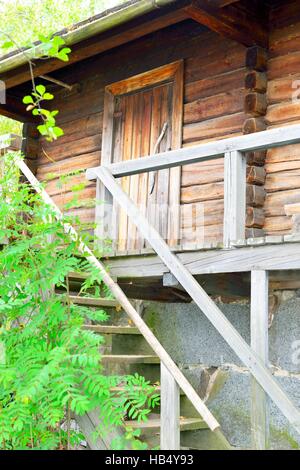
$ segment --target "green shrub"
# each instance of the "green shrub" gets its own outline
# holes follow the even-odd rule
[[[102,369],[99,348],[104,339],[90,331],[83,330],[82,325],[88,321],[107,321],[106,312],[72,304],[69,297],[68,274],[72,271],[88,273],[88,278],[82,286],[82,293],[96,283],[102,285],[97,272],[89,265],[84,257],[78,257],[77,243],[69,240],[63,229],[61,222],[56,221],[51,207],[45,205],[28,184],[20,182],[12,161],[12,155],[7,155],[4,174],[0,181],[1,194],[0,211],[0,240],[5,241],[0,253],[0,449],[49,449],[70,448],[82,439],[81,434],[71,429],[70,422],[72,413],[82,415],[98,407],[102,425],[95,433],[103,434],[112,426],[122,426],[125,414],[140,420],[146,420],[151,407],[157,406],[158,398],[153,387],[139,376],[129,377],[105,376]],[[132,433],[127,430],[117,444],[127,448],[145,448],[138,438],[138,432]],[[111,393],[111,388],[123,383],[125,389],[117,395]],[[58,296],[54,288],[60,287],[64,293]]]

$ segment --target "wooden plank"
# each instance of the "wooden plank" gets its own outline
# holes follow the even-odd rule
[[[169,204],[168,225],[168,243],[170,246],[174,246],[178,243],[180,231],[180,196],[181,174],[181,167],[175,167],[170,169],[169,182]],[[182,144],[183,101],[184,79],[184,68],[183,61],[179,61],[177,64],[177,68],[174,77],[172,111],[172,149],[180,149]]]
[[[246,159],[242,153],[237,151],[225,153],[224,166],[224,220],[223,241],[224,247],[229,247],[232,242],[245,238],[245,223],[246,201]]]
[[[109,289],[112,294],[118,301],[135,325],[140,331],[146,340],[158,357],[175,379],[177,383],[192,403],[194,407],[199,413],[212,431],[220,432],[220,425],[208,409],[197,393],[169,355],[159,342],[156,337],[130,302],[120,287],[115,283],[105,267],[80,238],[78,234],[74,228],[68,224],[64,224],[64,229],[69,235],[71,240],[79,242],[79,250],[86,258],[89,263],[99,272],[99,276]],[[15,160],[16,164],[35,190],[42,198],[44,202],[52,207],[58,220],[62,220],[62,214],[45,191],[41,187],[38,181],[22,160]],[[117,185],[122,194],[124,194],[121,188]]]
[[[80,305],[84,305],[94,307],[116,307],[119,305],[117,301],[113,299],[99,298],[76,296],[70,295],[70,300],[74,303]]]
[[[151,129],[152,107],[152,90],[150,89],[149,91],[143,93],[143,114],[142,118],[143,126],[143,138],[141,144],[141,155],[142,157],[150,155],[150,147]],[[138,182],[139,192],[140,209],[144,215],[147,210],[148,192],[148,183],[149,173],[143,173],[139,175],[139,180]],[[144,247],[145,241],[141,235],[139,231],[137,231],[136,236],[136,249],[140,249]]]
[[[243,272],[262,269],[262,270],[285,271],[292,269],[300,269],[300,243],[286,243],[279,246],[273,245],[257,246],[254,248],[249,246],[233,250],[216,249],[207,251],[195,247],[193,251],[187,252],[178,252],[177,256],[193,275],[224,273]],[[141,256],[132,256],[116,258],[111,258],[104,261],[110,270],[111,274],[119,279],[126,278],[138,279],[145,278],[162,277],[168,270],[162,261],[155,255],[150,254]]]
[[[148,222],[146,218],[140,214],[137,208],[122,190],[117,182],[107,168],[101,168],[96,170],[97,177],[102,181],[123,208],[134,221],[145,237],[168,268],[174,275],[182,286],[237,355],[250,371],[258,382],[268,394],[292,426],[300,433],[300,412],[291,401],[274,379],[272,375],[258,356],[249,346],[220,310],[194,278],[186,267],[183,265],[178,257],[172,253],[167,245],[157,232]]]
[[[282,145],[294,144],[300,142],[300,125],[291,125],[254,134],[245,135],[217,141],[204,144],[158,154],[154,157],[146,157],[131,161],[111,165],[109,168],[113,175],[117,177],[173,167],[185,164],[189,164],[221,157],[227,152],[239,151],[244,153],[249,151],[260,150],[268,148],[279,147]],[[96,179],[96,168],[90,168],[86,174],[88,179]]]
[[[251,347],[257,354],[267,368],[269,363],[268,354],[269,345],[268,342],[268,319],[269,315],[268,302],[268,271],[253,270],[251,273]],[[262,387],[258,384],[256,380],[252,378],[251,385],[251,431],[253,448],[257,450],[264,450],[268,448],[269,444],[269,419],[268,398]]]
[[[174,378],[163,364],[161,364],[161,392],[160,421],[161,425],[160,436],[160,450],[180,450],[180,389]]]
[[[95,221],[96,227],[94,232],[95,234],[95,245],[97,249],[102,250],[105,248],[105,239],[109,238],[115,241],[116,237],[112,230],[112,226],[114,214],[112,213],[113,201],[110,194],[104,186],[97,179],[96,192],[96,199],[97,203],[95,211]],[[110,164],[112,161],[112,150],[113,126],[111,126],[114,109],[114,97],[110,92],[106,91],[105,96],[105,103],[103,121],[102,143],[101,158],[101,164],[106,165]],[[111,210],[109,210],[109,206],[111,206]]]

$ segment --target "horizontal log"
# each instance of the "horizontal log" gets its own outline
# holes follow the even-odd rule
[[[266,163],[273,163],[298,160],[300,159],[300,144],[295,144],[293,145],[285,145],[279,148],[274,148],[267,151],[266,159]]]
[[[185,65],[185,77],[186,83],[194,82],[198,80],[204,79],[236,70],[245,66],[245,50],[243,46],[223,39],[221,45],[219,38],[213,34],[208,39],[206,43],[208,47],[203,49],[204,55],[198,54],[194,55],[193,57],[187,58]],[[209,47],[209,39],[211,42],[211,52],[206,49]]]
[[[102,112],[98,113],[95,113],[85,117],[63,123],[61,125],[65,134],[57,140],[52,142],[48,142],[42,138],[41,140],[43,147],[45,150],[63,146],[68,143],[74,140],[78,140],[87,137],[102,134],[103,118],[103,113]]]
[[[245,113],[254,116],[261,116],[265,115],[267,108],[267,103],[266,94],[251,92],[252,93],[248,93],[245,97],[244,108]]]
[[[82,198],[82,192],[86,187],[91,186],[89,182],[84,178],[84,169],[81,174],[75,176],[71,176],[64,179],[57,178],[52,180],[47,183],[45,188],[47,192],[51,197],[55,195],[60,195],[68,193],[74,191],[74,196],[78,195]],[[86,185],[81,189],[75,192],[75,186],[79,188],[82,184]],[[94,182],[93,185],[94,187]]]
[[[300,97],[300,88],[297,84],[297,80],[299,82],[300,78],[298,73],[287,77],[283,77],[273,80],[268,80],[268,86],[267,97],[269,105],[272,104],[281,102],[286,101],[291,101],[293,97],[298,98]]]
[[[285,77],[291,74],[300,74],[300,51],[295,52],[278,57],[270,59],[268,63],[268,79],[271,80],[279,78]]]
[[[183,187],[195,185],[211,183],[223,181],[224,177],[224,164],[223,159],[219,160],[216,160],[204,162],[200,162],[196,164],[192,165],[187,165],[182,167],[181,180],[181,186]]]
[[[195,244],[200,244],[209,241],[222,241],[223,231],[223,223],[218,225],[213,225],[205,226],[199,229],[199,228],[195,229],[194,231],[189,228],[181,230],[181,244],[189,244],[187,243]]]
[[[247,166],[247,183],[252,184],[260,185],[264,185],[266,176],[266,172],[264,168],[262,167],[251,166]]]
[[[296,214],[299,215],[300,213],[300,203],[295,203],[293,204],[286,204],[284,207],[286,216],[292,216]]]
[[[267,76],[267,74],[262,72],[258,72],[254,70],[252,70],[247,73],[245,77],[245,86],[246,90],[250,90],[255,92],[264,93],[266,92],[268,83]]]
[[[292,222],[290,218],[286,216],[277,216],[273,217],[266,217],[264,226],[264,230],[267,232],[279,232],[292,229]]]
[[[53,147],[49,147],[45,153],[41,150],[41,155],[39,159],[39,164],[45,164],[51,161],[57,162],[65,159],[69,157],[73,157],[90,153],[98,151],[99,162],[101,158],[100,150],[101,146],[101,134],[87,137],[78,140],[74,140],[62,146]]]
[[[265,187],[268,192],[275,192],[280,191],[300,188],[300,170],[298,169],[288,171],[268,174],[266,178]]]
[[[268,174],[274,173],[278,173],[291,170],[299,170],[300,168],[300,159],[298,160],[290,161],[286,161],[275,163],[269,163],[265,165],[265,169]]]
[[[194,202],[198,202],[219,199],[224,197],[224,185],[222,181],[218,183],[204,184],[200,185],[185,187],[181,189],[181,203],[184,204]]]
[[[73,171],[84,170],[94,166],[100,163],[100,159],[99,152],[93,152],[81,155],[80,154],[80,158],[76,157],[70,157],[66,159],[62,160],[58,162],[49,162],[43,165],[39,165],[37,173],[37,178],[41,181],[46,179],[53,175],[57,175],[57,177],[67,174]],[[84,174],[83,177],[84,180]]]
[[[245,120],[243,124],[243,133],[246,134],[250,134],[263,131],[267,128],[264,118],[256,118],[252,117]]]
[[[78,205],[80,208],[80,204],[84,205],[84,201],[91,199],[95,199],[96,195],[96,191],[95,184],[94,186],[86,188],[79,193],[75,193],[69,192],[55,195],[52,197],[54,202],[60,207],[58,208],[63,208],[65,205],[70,203],[74,200],[74,205],[78,200]]]
[[[211,201],[206,201],[199,203],[189,204],[185,204],[181,206],[181,228],[193,228],[211,225],[222,225],[223,221],[224,207],[223,199]]]
[[[273,105],[268,107],[267,113],[265,117],[267,123],[269,124],[284,123],[295,120],[300,118],[300,101],[296,101],[295,103],[292,102],[288,103],[284,103]]]
[[[229,138],[241,136],[244,135],[240,132],[236,132],[228,134],[222,135],[221,135],[213,137],[201,139],[201,137],[199,140],[191,142],[186,142],[182,144],[182,148],[188,148],[193,147],[196,145],[202,145],[207,143],[214,142],[221,140],[223,140]]]
[[[295,14],[293,14],[290,19],[289,24],[284,27],[280,28],[275,28],[270,32],[270,36],[269,49],[272,56],[281,55],[296,51],[299,49],[300,27],[300,22],[298,21],[295,22]]]
[[[264,210],[260,208],[247,207],[246,214],[246,227],[249,228],[262,228],[264,225],[265,219]]]
[[[280,191],[272,193],[267,194],[265,203],[264,208],[266,216],[276,216],[285,215],[285,206],[289,204],[300,203],[300,193],[299,189],[293,189],[295,190]]]
[[[244,67],[236,70],[231,71],[211,77],[205,78],[188,83],[187,82],[185,86],[184,97],[186,103],[189,103],[198,99],[205,98],[223,93],[230,92],[231,90],[238,89],[243,85],[244,75]]]
[[[268,66],[268,55],[266,50],[267,49],[256,46],[252,46],[254,47],[248,48],[246,55],[246,67],[252,70],[254,70],[262,72],[266,71]]]
[[[75,217],[79,219],[82,224],[88,224],[93,225],[95,221],[95,209],[93,208],[79,208],[77,209],[72,209],[65,212],[65,214],[71,217]]]
[[[184,143],[190,143],[188,142],[198,141],[202,139],[213,139],[222,136],[241,131],[245,120],[245,113],[236,113],[238,114],[227,116],[221,117],[193,124],[185,125],[183,129],[183,139]]]
[[[247,184],[246,193],[246,201],[247,205],[255,207],[261,207],[265,204],[264,203],[266,195],[265,189],[261,186],[251,185]]]
[[[219,183],[205,184],[200,185],[185,187],[181,189],[181,203],[184,204],[195,202],[199,202],[206,201],[223,198],[224,196],[224,186],[223,182]],[[259,207],[263,206],[266,194],[264,188],[261,186],[249,185],[248,183],[247,187],[246,196],[247,204],[252,206]]]
[[[188,124],[230,114],[241,112],[243,109],[243,97],[244,93],[242,88],[233,91],[220,94],[210,97],[194,101],[185,105],[184,108],[184,123]]]
[[[263,151],[249,152],[246,153],[247,164],[251,166],[251,165],[258,166],[263,166],[265,163],[266,156],[266,152],[264,149]]]

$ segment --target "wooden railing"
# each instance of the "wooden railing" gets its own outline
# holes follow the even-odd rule
[[[106,167],[115,178],[174,167],[224,157],[224,214],[223,243],[225,247],[229,247],[232,243],[245,238],[246,191],[246,165],[245,152],[267,149],[300,142],[300,125],[293,125],[248,135],[231,138],[157,154],[153,157],[143,157],[111,164]],[[97,178],[96,171],[99,167],[86,170],[87,178],[91,180]]]
[[[224,241],[225,247],[229,247],[231,243],[244,237],[245,226],[246,190],[245,152],[271,148],[300,142],[300,126],[296,125],[233,138],[159,154],[154,157],[145,157],[137,159],[89,169],[86,173],[88,180],[97,179],[105,186],[106,190],[118,203],[178,281],[249,370],[253,376],[252,399],[252,435],[255,448],[264,449],[268,444],[268,416],[267,395],[271,398],[292,426],[300,433],[300,412],[281,388],[268,368],[268,271],[256,269],[251,272],[251,348],[246,342],[175,254],[173,254],[167,244],[139,210],[117,182],[116,178],[213,159],[224,156],[225,162],[224,182],[225,186]],[[169,374],[168,382],[174,393],[174,377],[178,384],[175,374]],[[167,410],[172,416],[179,412],[175,404]],[[162,407],[162,421],[166,418]]]

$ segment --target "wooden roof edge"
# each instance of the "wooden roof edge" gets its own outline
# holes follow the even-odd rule
[[[101,13],[75,24],[54,34],[64,38],[66,45],[70,46],[92,37],[97,34],[107,31],[128,22],[145,14],[149,13],[158,9],[166,7],[177,2],[177,0],[128,0],[128,1],[113,8],[108,9]],[[7,72],[25,64],[29,58],[33,58],[37,56],[42,47],[42,43],[38,42],[32,48],[24,49],[20,51],[13,51],[0,59],[0,73]],[[26,56],[24,53],[26,49]]]

